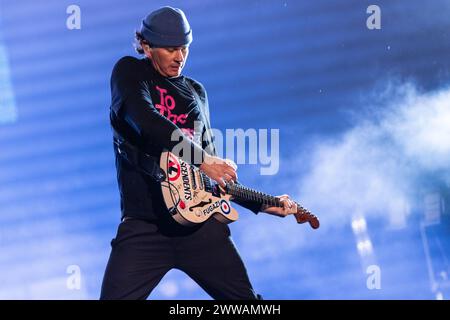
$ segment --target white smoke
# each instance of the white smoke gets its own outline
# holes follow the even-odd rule
[[[362,102],[358,115],[354,116],[354,125],[344,133],[331,139],[316,141],[308,157],[299,158],[300,167],[309,169],[299,180],[296,191],[289,191],[292,197],[308,208],[320,218],[321,226],[319,230],[312,230],[306,225],[298,226],[292,217],[282,220],[270,217],[251,218],[251,232],[242,232],[241,237],[237,237],[240,247],[252,261],[274,260],[286,253],[309,244],[311,240],[320,241],[320,237],[328,235],[327,230],[336,227],[349,226],[353,217],[368,216],[378,216],[386,220],[391,228],[399,228],[404,226],[410,213],[410,208],[418,203],[415,199],[420,192],[420,181],[427,180],[430,175],[437,176],[450,184],[450,88],[428,93],[419,93],[413,85],[409,84],[404,85],[392,84],[386,89],[376,91]],[[271,266],[273,272],[284,272],[283,266]]]
[[[381,93],[377,93],[379,102],[364,111],[364,116],[359,116],[354,127],[338,138],[318,144],[311,155],[311,171],[301,181],[299,191],[299,199],[318,214],[325,225],[331,225],[337,223],[348,223],[352,216],[377,214],[387,216],[392,224],[402,225],[409,211],[410,195],[416,188],[413,181],[424,174],[435,174],[443,171],[448,175],[450,163],[450,88],[430,93],[420,94],[413,85],[409,84],[390,88]]]

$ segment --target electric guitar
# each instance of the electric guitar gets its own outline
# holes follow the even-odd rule
[[[189,164],[170,152],[166,151],[162,153],[160,160],[160,167],[164,171],[165,177],[161,184],[163,197],[166,205],[173,218],[179,223],[183,225],[194,225],[204,222],[212,216],[223,223],[230,223],[238,220],[238,213],[230,204],[230,200],[233,198],[244,200],[250,200],[271,206],[283,207],[279,198],[248,188],[240,184],[227,184],[225,188],[219,188],[219,184],[210,178],[196,167]],[[313,229],[319,228],[320,224],[318,218],[309,211],[297,203],[298,210],[294,215],[298,223],[303,223],[308,222]]]

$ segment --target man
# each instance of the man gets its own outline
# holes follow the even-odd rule
[[[165,274],[171,269],[176,268],[183,271],[195,281],[214,299],[256,299],[260,296],[254,292],[243,263],[231,240],[229,227],[213,218],[198,226],[185,227],[173,220],[164,204],[160,184],[146,167],[152,167],[145,160],[158,159],[163,149],[171,150],[178,144],[192,151],[189,161],[200,158],[199,169],[223,186],[237,181],[236,168],[234,162],[216,157],[213,142],[209,135],[209,120],[206,91],[200,83],[181,74],[189,53],[189,45],[192,40],[192,31],[183,11],[165,6],[151,13],[143,20],[140,32],[136,33],[137,49],[145,58],[124,57],[117,62],[111,75],[111,123],[114,133],[116,164],[121,200],[122,221],[119,226],[116,237],[111,241],[112,249],[102,284],[101,299],[146,299]],[[238,203],[256,213],[262,210],[282,217],[296,212],[296,204],[283,194],[283,208],[262,206],[249,201]],[[174,133],[182,138],[178,141],[171,141]],[[123,152],[121,145],[130,147],[127,151]]]

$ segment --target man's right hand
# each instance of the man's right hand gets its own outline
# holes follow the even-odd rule
[[[227,182],[231,184],[237,181],[237,174],[236,172],[237,168],[236,164],[232,161],[227,159],[226,160],[215,156],[206,155],[203,162],[200,166],[200,168],[207,176],[216,181],[223,187],[225,187]]]

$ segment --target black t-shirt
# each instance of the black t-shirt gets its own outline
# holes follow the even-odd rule
[[[183,76],[172,78],[163,77],[154,68],[151,61],[147,58],[139,59],[132,57],[123,57],[115,64],[111,78],[111,120],[120,131],[121,135],[131,143],[139,147],[142,151],[159,158],[163,149],[172,150],[174,146],[180,143],[192,149],[190,161],[201,158],[205,144],[201,142],[205,127],[201,111],[194,96],[186,82],[190,81],[203,102],[207,102],[207,96],[204,87],[198,82]],[[121,206],[122,216],[128,216],[150,220],[160,219],[169,215],[163,200],[160,184],[151,179],[125,160],[118,154],[116,146],[114,145],[118,181],[121,199]],[[256,213],[260,210],[260,204],[247,201],[234,201]],[[174,131],[184,139],[180,141],[171,139]]]
[[[176,125],[191,139],[198,144],[201,145],[201,135],[203,131],[203,124],[201,121],[199,106],[194,98],[192,93],[186,83],[186,79],[183,75],[175,78],[165,78],[161,76],[156,76],[151,83],[150,92],[154,107],[164,116]]]

